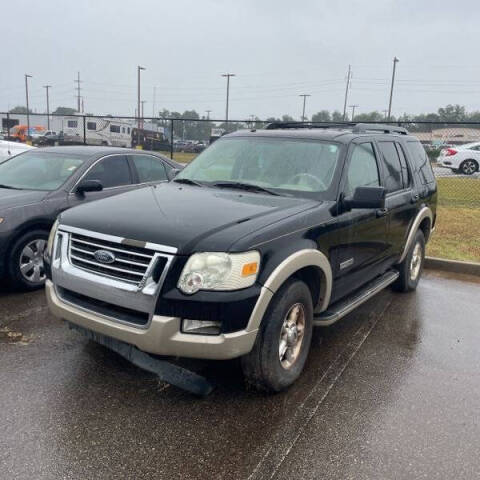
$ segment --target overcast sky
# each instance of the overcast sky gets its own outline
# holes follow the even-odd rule
[[[342,110],[347,67],[352,64],[353,76],[349,104],[358,104],[357,112],[387,109],[393,56],[399,57],[393,105],[393,114],[430,112],[450,102],[465,105],[469,111],[480,109],[480,67],[478,43],[480,3],[476,0],[367,0],[362,1],[284,0],[139,0],[129,1],[95,0],[43,0],[2,1],[0,21],[2,36],[0,52],[0,111],[25,104],[24,73],[30,74],[31,107],[38,112],[45,111],[45,84],[51,84],[51,107],[76,105],[73,79],[80,70],[86,112],[133,115],[136,104],[136,65],[147,67],[142,74],[142,99],[146,100],[145,115],[153,112],[153,91],[156,86],[155,111],[165,108],[172,111],[196,110],[201,114],[210,109],[212,118],[224,118],[226,80],[220,76],[225,72],[235,73],[230,90],[230,118],[243,119],[253,114],[261,118],[289,114],[298,118],[301,114],[301,93],[311,94],[307,101],[307,116],[322,109]]]

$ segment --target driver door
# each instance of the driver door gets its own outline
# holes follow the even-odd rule
[[[75,193],[75,186],[69,195],[69,208],[86,202],[104,198],[126,192],[135,188],[132,172],[126,155],[109,155],[97,161],[80,179],[76,185],[83,180],[97,180],[101,182],[103,186],[103,190],[95,192],[86,192],[81,194]]]
[[[337,218],[338,222],[339,243],[335,260],[332,266],[334,281],[334,288],[332,294],[332,300],[334,301],[357,289],[380,273],[382,265],[387,258],[388,249],[387,238],[387,216],[385,211],[373,209],[353,209],[342,213]],[[381,179],[378,158],[374,142],[362,140],[353,143],[350,147],[341,183],[341,195],[345,197],[351,197],[356,187],[363,186],[381,186]]]

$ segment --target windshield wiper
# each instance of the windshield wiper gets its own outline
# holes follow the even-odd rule
[[[21,190],[23,189],[20,188],[7,185],[0,184],[0,188],[10,189]]]
[[[177,178],[179,179],[174,179],[173,182],[199,186],[202,187],[205,185],[197,181],[187,178]]]
[[[240,189],[248,191],[266,193],[277,196],[281,196],[281,194],[272,190],[268,188],[252,184],[239,182],[229,181],[219,181],[209,184],[214,187],[223,188],[231,188]]]

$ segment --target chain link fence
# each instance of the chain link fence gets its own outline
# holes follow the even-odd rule
[[[188,163],[209,145],[225,134],[242,129],[262,129],[268,123],[257,119],[245,120],[229,120],[201,118],[140,118],[119,116],[20,114],[0,113],[2,139],[28,142],[40,147],[47,145],[105,145],[159,151],[182,163]],[[404,127],[424,145],[438,183],[439,220],[437,224],[437,231],[429,247],[430,255],[456,259],[480,261],[480,123],[395,122],[396,126]]]

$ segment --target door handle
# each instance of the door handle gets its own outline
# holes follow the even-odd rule
[[[377,218],[382,217],[388,214],[388,209],[386,208],[376,209],[376,216]]]

